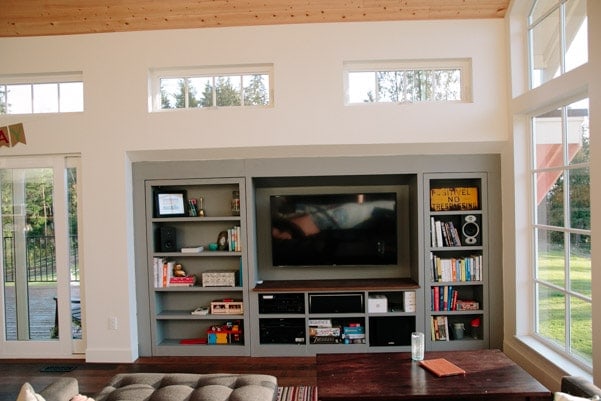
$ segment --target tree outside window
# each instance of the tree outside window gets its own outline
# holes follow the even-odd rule
[[[269,89],[269,74],[250,74],[248,75],[228,75],[193,77],[160,78],[160,87],[161,109],[221,107],[260,106],[266,106],[270,104]]]

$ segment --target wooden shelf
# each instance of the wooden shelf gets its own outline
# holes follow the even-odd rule
[[[299,291],[366,291],[403,290],[413,290],[419,288],[419,284],[410,278],[385,278],[381,279],[348,279],[326,280],[278,280],[266,281],[257,284],[253,290],[256,292],[276,292]]]

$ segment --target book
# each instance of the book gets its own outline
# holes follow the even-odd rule
[[[446,316],[431,316],[432,341],[449,341],[448,328],[448,320]]]
[[[443,247],[444,245],[442,230],[442,225],[440,221],[435,221],[436,237],[436,246],[439,247]]]
[[[165,258],[155,257],[153,259],[154,287],[157,288],[163,287],[163,278],[162,280],[163,274],[163,267],[166,262]]]
[[[448,321],[447,316],[437,316],[437,322],[439,334],[439,340],[442,341],[449,341],[448,330]]]
[[[199,253],[203,251],[205,247],[201,246],[194,246],[192,247],[185,247],[181,248],[181,253]]]
[[[458,375],[466,374],[466,371],[453,363],[444,358],[437,358],[433,359],[424,360],[420,361],[420,365],[439,377]]]

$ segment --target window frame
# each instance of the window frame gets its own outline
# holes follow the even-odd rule
[[[561,171],[563,176],[567,171],[585,168],[591,169],[591,161],[584,163],[571,164],[567,153],[569,116],[568,109],[571,104],[588,98],[586,91],[573,96],[564,98],[560,103],[529,114],[529,128],[530,150],[528,154],[529,162],[529,176],[531,193],[530,214],[530,244],[532,257],[530,261],[531,273],[531,289],[532,309],[531,334],[538,341],[562,356],[586,372],[592,373],[592,355],[590,363],[576,353],[570,352],[571,346],[571,321],[570,299],[574,297],[592,304],[592,295],[588,298],[570,288],[570,250],[569,243],[565,244],[563,250],[564,272],[564,287],[556,285],[540,278],[538,259],[538,233],[540,229],[552,232],[561,232],[564,238],[576,234],[584,234],[592,237],[591,228],[587,229],[577,228],[569,226],[570,196],[568,183],[563,182],[563,198],[562,202],[563,218],[562,226],[555,226],[548,224],[544,224],[538,221],[537,205],[538,201],[536,180],[537,174],[554,171]],[[560,120],[562,141],[561,145],[562,159],[561,165],[537,167],[537,159],[535,119],[546,113],[560,109],[559,116]],[[564,296],[564,326],[565,335],[563,346],[539,333],[540,314],[539,285],[560,293]]]
[[[543,13],[535,19],[531,17],[539,0],[533,0],[526,17],[527,42],[528,56],[528,88],[532,90],[557,77],[550,78],[544,81],[541,78],[539,83],[534,87],[534,77],[535,68],[534,39],[534,32],[536,28],[549,21],[555,12],[558,12],[558,21],[557,32],[559,36],[557,46],[559,55],[557,76],[562,76],[572,69],[566,69],[566,57],[568,50],[566,38],[567,35],[566,30],[568,13],[566,9],[569,1],[573,3],[579,0],[555,0],[556,4],[552,5]]]
[[[549,106],[567,104],[581,97],[588,97],[591,105],[591,121],[595,120],[595,104],[599,102],[598,92],[592,84],[595,76],[592,70],[595,62],[595,53],[591,52],[587,62],[534,88],[530,88],[530,79],[528,19],[531,10],[532,0],[521,2],[512,2],[506,17],[510,56],[511,82],[510,116],[512,120],[511,157],[502,164],[514,173],[505,176],[513,190],[503,193],[503,213],[507,216],[509,229],[504,238],[510,246],[504,250],[504,271],[509,284],[503,289],[507,316],[504,325],[504,352],[548,386],[560,386],[558,378],[566,374],[581,376],[593,379],[590,369],[584,369],[566,355],[552,348],[533,334],[535,321],[533,291],[533,248],[531,232],[531,181],[529,176],[531,147],[529,117],[549,110]],[[586,13],[588,33],[587,38],[589,50],[597,44],[598,6],[589,0],[587,4]],[[594,331],[600,324],[598,310],[593,310],[593,342],[600,337]],[[591,146],[591,164],[596,164],[593,160],[598,147]],[[598,362],[599,353],[595,351],[593,357],[593,365]],[[590,222],[599,222],[593,211]],[[593,293],[598,280],[593,276]],[[598,366],[592,368],[598,373]]]
[[[364,61],[347,61],[343,62],[343,74],[344,102],[345,106],[351,106],[371,104],[388,104],[411,103],[436,103],[440,102],[451,103],[469,103],[473,101],[472,68],[472,58],[450,58],[448,59],[394,60]],[[456,100],[437,100],[433,99],[427,100],[408,101],[396,102],[381,101],[365,102],[350,102],[350,89],[349,74],[354,73],[372,73],[410,71],[443,71],[448,69],[460,70],[460,99]]]
[[[149,112],[173,112],[179,110],[202,109],[210,109],[228,107],[257,108],[269,108],[274,106],[274,69],[273,64],[249,64],[247,65],[217,66],[193,67],[177,67],[155,68],[150,69],[148,74],[149,78],[149,87],[148,106]],[[180,108],[161,108],[161,79],[211,78],[213,82],[220,77],[226,77],[236,76],[240,77],[241,84],[243,81],[243,77],[249,75],[267,75],[269,82],[268,92],[269,94],[269,102],[265,105],[244,105],[242,98],[240,106],[216,106],[215,91],[213,91],[213,106],[207,107],[188,107],[188,97],[186,88],[186,107]]]

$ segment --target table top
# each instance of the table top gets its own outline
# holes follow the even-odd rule
[[[426,352],[425,359],[444,358],[467,371],[465,375],[437,377],[412,360],[410,353],[317,354],[317,384],[320,400],[368,400],[451,399],[478,399],[487,398],[511,400],[524,399],[552,400],[552,393],[499,350],[477,350],[471,351]]]

